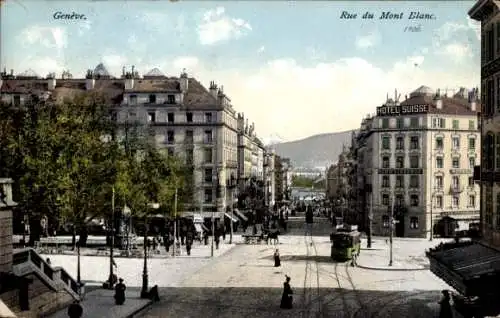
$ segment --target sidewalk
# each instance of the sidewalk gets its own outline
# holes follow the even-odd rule
[[[366,243],[363,241],[360,255],[357,260],[357,266],[360,268],[372,270],[401,271],[407,271],[428,270],[429,266],[429,262],[425,255],[425,250],[429,247],[439,244],[435,242],[429,242],[425,240],[419,240],[405,241],[399,240],[393,243],[393,262],[392,266],[389,266],[390,254],[390,245],[384,240],[373,240],[372,248],[366,248]]]
[[[92,291],[85,295],[85,299],[81,303],[83,310],[83,318],[95,318],[99,317],[120,318],[126,318],[131,317],[149,306],[152,302],[151,300],[139,298],[141,288],[127,288],[126,293],[126,302],[122,305],[116,305],[113,296],[115,291],[111,290],[100,289]],[[67,308],[65,308],[48,317],[51,318],[68,318]]]

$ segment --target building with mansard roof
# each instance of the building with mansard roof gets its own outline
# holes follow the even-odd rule
[[[425,86],[421,86],[401,101],[398,95],[393,99],[387,98],[386,103],[376,109],[376,114],[362,120],[362,126],[353,143],[354,171],[356,176],[352,178],[352,187],[357,199],[356,213],[362,215],[358,218],[363,228],[367,228],[371,217],[373,233],[377,235],[389,235],[391,215],[394,217],[396,236],[413,237],[423,237],[431,235],[452,236],[456,230],[468,230],[470,225],[479,222],[479,187],[473,180],[473,167],[480,162],[480,133],[478,127],[478,113],[480,109],[477,89],[468,90],[463,87],[450,97]]]
[[[212,211],[225,211],[232,208],[238,191],[236,185],[239,174],[238,160],[244,162],[245,175],[252,172],[262,179],[263,166],[253,169],[252,164],[264,165],[264,160],[252,160],[251,154],[238,152],[239,138],[242,134],[242,128],[237,124],[241,122],[227,94],[213,82],[207,90],[196,78],[191,77],[184,71],[177,77],[167,77],[157,68],[150,71],[142,78],[133,66],[127,73],[124,69],[120,78],[113,77],[101,62],[92,70],[88,70],[85,78],[75,79],[68,75],[70,71],[65,71],[65,78],[40,78],[33,72],[28,72],[15,76],[4,71],[1,75],[0,86],[1,98],[3,102],[21,105],[29,101],[35,96],[53,100],[57,102],[84,92],[97,92],[102,94],[107,102],[113,106],[113,116],[119,123],[124,124],[131,121],[140,123],[151,131],[157,146],[179,157],[187,164],[193,166],[193,198],[186,204],[188,209],[207,212]],[[254,145],[263,151],[263,146],[257,142],[254,124],[243,128],[243,135],[248,137],[248,149],[253,149]]]

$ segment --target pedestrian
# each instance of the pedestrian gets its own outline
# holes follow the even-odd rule
[[[274,267],[280,267],[281,263],[280,258],[279,248],[278,250],[277,248],[274,254]]]
[[[284,287],[281,301],[280,308],[285,309],[292,309],[293,307],[293,292],[290,285],[290,277],[286,275],[285,274],[286,279],[284,283]]]
[[[194,235],[192,231],[190,231],[192,230],[188,231],[186,239],[186,247],[187,255],[190,255],[191,249],[193,242],[193,235]]]
[[[123,304],[125,301],[125,293],[126,287],[124,283],[122,278],[120,278],[118,284],[116,284],[115,289],[115,294],[114,296],[116,305],[123,305]]]
[[[51,263],[50,258],[47,258],[46,261],[46,262],[50,267]]]
[[[439,318],[451,318],[453,317],[452,310],[450,302],[450,294],[448,290],[442,290],[443,297],[442,298],[439,302],[440,307],[440,311]]]
[[[208,241],[209,235],[207,230],[205,230],[204,229],[203,234],[204,245],[208,245]]]
[[[219,233],[217,232],[219,231],[216,231],[214,239],[215,240],[216,248],[217,249],[219,249],[220,237]]]
[[[79,301],[77,300],[75,300],[68,308],[68,314],[69,318],[81,318],[83,314],[83,309]]]
[[[159,295],[158,289],[158,285],[154,285],[156,286],[152,287],[149,293],[149,296],[152,301],[157,302],[160,300]]]
[[[156,237],[153,237],[152,241],[152,245],[153,251],[156,251],[157,249],[157,242]]]

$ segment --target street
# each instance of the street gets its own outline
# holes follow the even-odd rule
[[[282,262],[281,268],[274,268],[272,257],[275,248],[270,245],[238,245],[184,280],[177,288],[161,288],[161,300],[141,317],[348,317],[357,318],[368,317],[434,317],[438,312],[437,302],[440,298],[440,290],[451,288],[437,279],[427,270],[369,270],[350,266],[350,263],[333,263],[329,257],[330,243],[327,237],[282,236],[279,246]],[[291,277],[291,285],[294,292],[294,308],[288,311],[279,308],[285,274]],[[382,239],[373,244],[385,244]],[[396,252],[403,253],[404,249],[397,249]]]

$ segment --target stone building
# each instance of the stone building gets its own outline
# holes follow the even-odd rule
[[[389,235],[391,215],[394,211],[395,232],[396,236],[415,237],[425,237],[431,232],[443,236],[454,235],[455,230],[468,230],[470,225],[479,221],[479,188],[473,181],[473,169],[480,159],[480,137],[478,127],[478,112],[480,108],[477,89],[467,90],[463,88],[451,97],[423,86],[413,92],[402,101],[388,99],[384,105],[377,108],[377,113],[373,118],[365,119],[363,123],[365,127],[359,134],[357,164],[363,166],[358,172],[357,182],[370,185],[372,198],[363,198],[366,207],[362,211],[369,211],[369,202],[373,204],[373,230],[375,235]],[[359,188],[366,196],[370,195],[360,183]],[[364,158],[371,153],[371,159]]]

